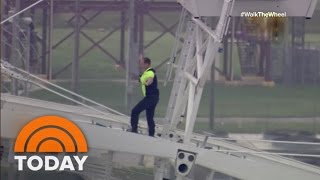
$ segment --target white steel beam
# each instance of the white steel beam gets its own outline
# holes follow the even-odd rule
[[[200,26],[196,26],[196,45],[197,53],[196,51],[197,63],[197,77],[201,76],[200,75],[200,68],[202,67],[203,63],[203,53],[199,52],[199,50],[200,50],[203,43],[203,35],[200,28],[198,27]]]
[[[171,127],[172,129],[176,128],[176,127],[180,120],[180,116],[185,113],[184,112],[184,111],[186,108],[188,100],[187,92],[189,91],[189,85],[183,90],[182,90],[179,96],[179,101],[176,102],[176,107],[173,113]]]
[[[185,75],[188,80],[195,85],[199,84],[198,83],[198,79],[194,77],[194,76],[187,72],[184,72]]]

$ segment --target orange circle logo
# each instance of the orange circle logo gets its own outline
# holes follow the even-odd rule
[[[19,153],[27,152],[48,153],[74,152],[88,152],[87,144],[86,140],[82,132],[74,123],[70,121],[65,118],[57,116],[43,116],[33,120],[23,127],[18,136],[16,140],[14,148],[14,152]]]

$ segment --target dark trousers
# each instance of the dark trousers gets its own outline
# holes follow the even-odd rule
[[[138,128],[138,124],[139,118],[140,113],[144,110],[146,110],[146,114],[149,132],[149,136],[154,136],[155,132],[155,128],[154,115],[156,106],[159,100],[159,96],[146,96],[132,109],[131,116],[131,122],[132,132],[137,132]]]

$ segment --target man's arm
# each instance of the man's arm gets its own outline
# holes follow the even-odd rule
[[[151,77],[147,79],[145,84],[147,85],[145,86],[148,86],[152,84],[153,82],[153,77]]]
[[[144,60],[144,56],[141,54],[140,53],[139,60],[142,61]]]
[[[152,84],[153,83],[153,79],[155,75],[154,72],[150,71],[148,71],[147,73],[146,71],[145,77],[146,75],[145,85],[148,86]]]

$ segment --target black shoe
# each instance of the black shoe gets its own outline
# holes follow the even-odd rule
[[[128,131],[126,132],[138,133],[138,131],[136,130],[134,130],[131,128],[126,130]]]

